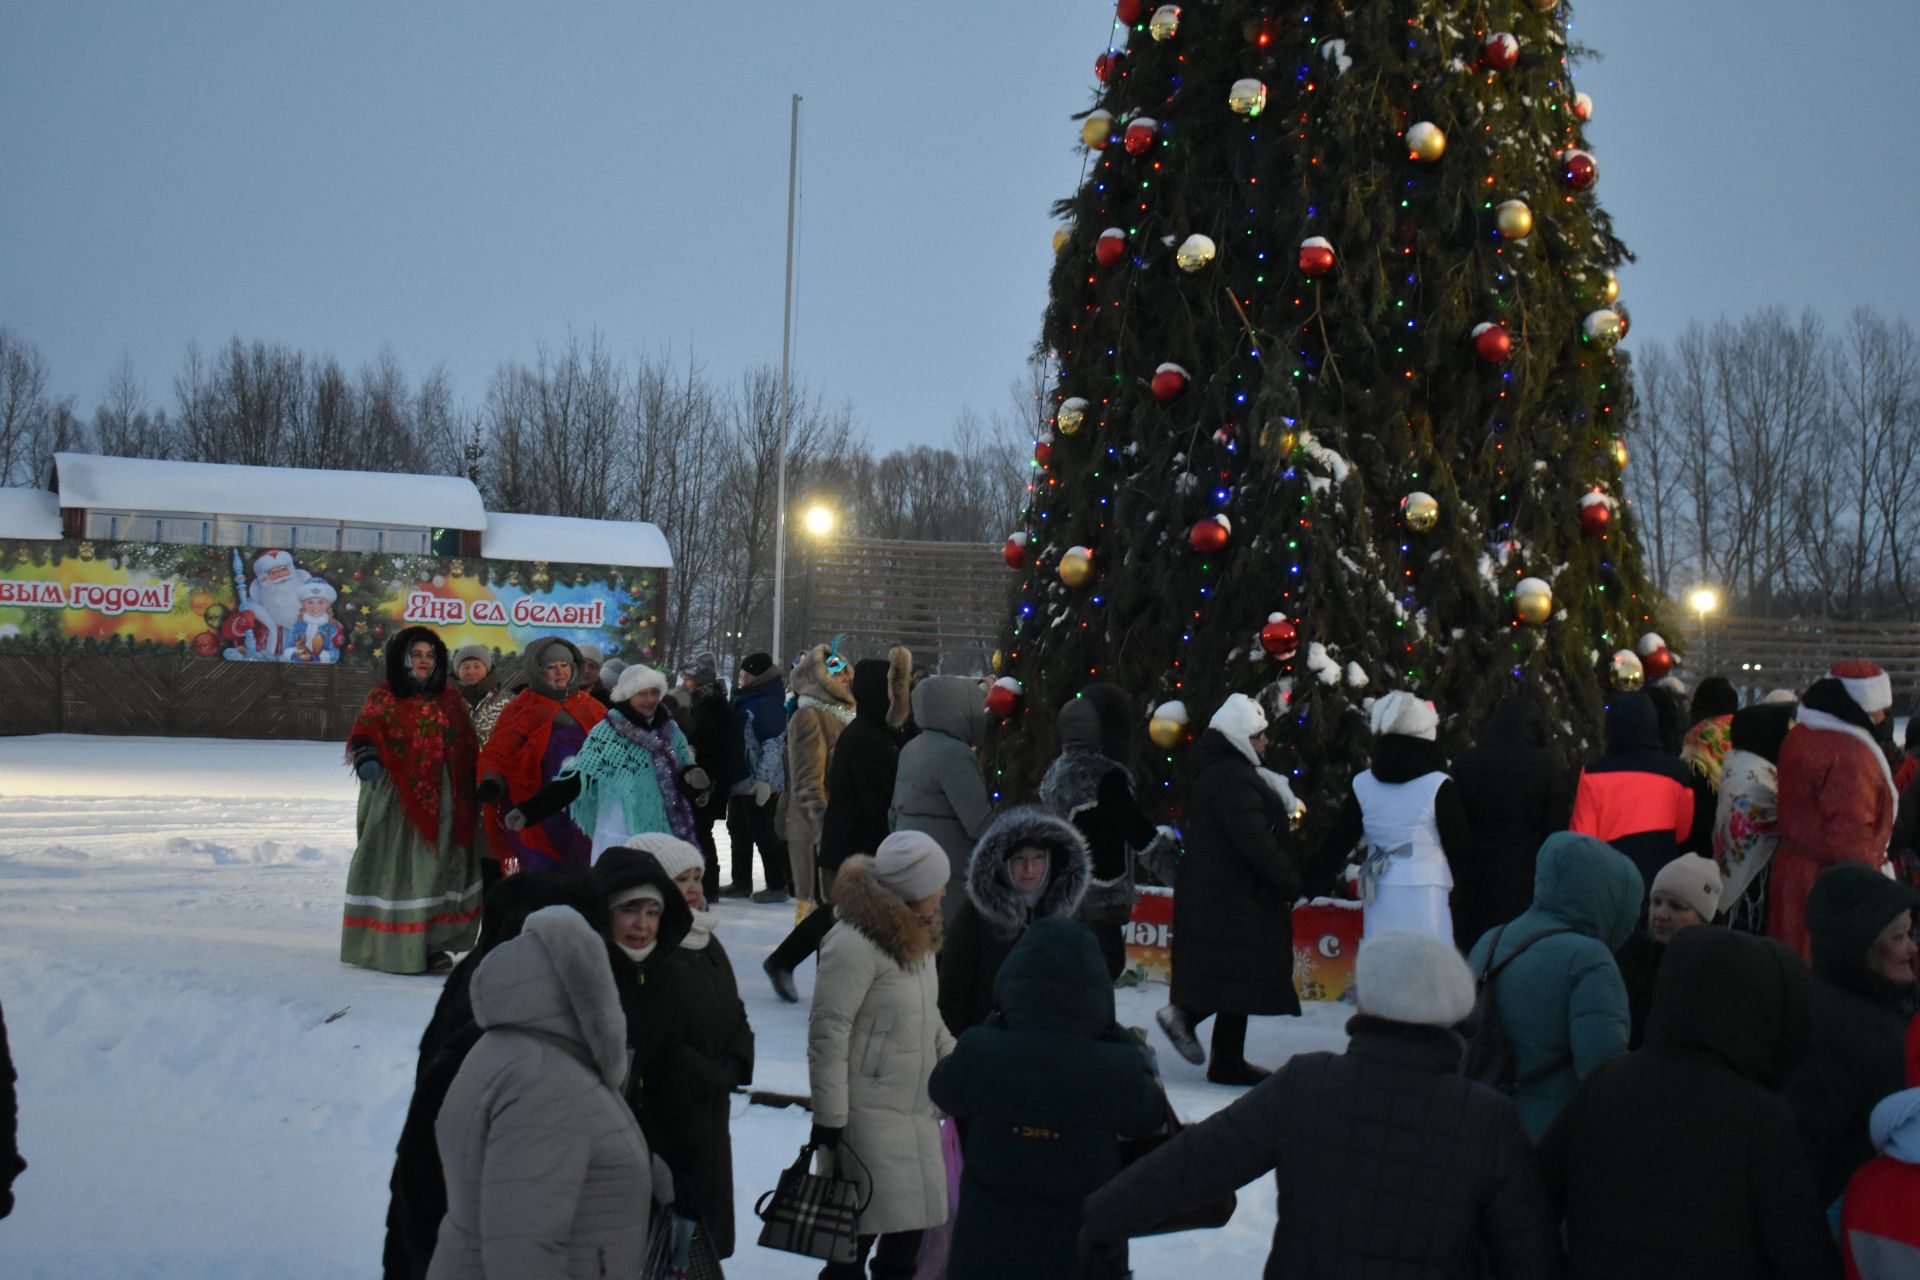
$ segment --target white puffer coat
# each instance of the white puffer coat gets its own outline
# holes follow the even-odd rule
[[[936,957],[942,934],[941,920],[923,920],[872,877],[873,858],[855,855],[842,866],[832,892],[838,921],[821,944],[810,1021],[808,1054],[814,1123],[844,1129],[842,1143],[858,1160],[822,1156],[821,1170],[862,1181],[873,1195],[857,1227],[861,1234],[887,1234],[941,1225],[948,1217],[948,1192],[936,1108],[929,1097],[928,1080],[936,1063],[952,1052],[955,1042],[939,1014]]]
[[[619,1093],[629,1068],[625,1024],[603,940],[571,908],[551,907],[532,913],[519,936],[493,949],[473,975],[470,991],[476,1022],[486,1030],[459,1070],[439,1113],[436,1134],[445,1173],[448,1204],[428,1280],[565,1280],[638,1275],[642,1265],[651,1191],[650,1156],[634,1117]]]

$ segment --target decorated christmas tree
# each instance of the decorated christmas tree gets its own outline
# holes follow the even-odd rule
[[[1597,200],[1598,170],[1582,135],[1594,104],[1573,85],[1567,6],[1551,0],[1355,0],[1309,4],[1224,0],[1157,7],[1119,0],[1113,45],[1096,60],[1097,102],[1081,120],[1088,158],[1079,192],[1064,202],[1043,341],[1055,376],[1047,430],[1036,445],[1030,506],[1006,551],[1017,581],[995,696],[994,783],[1004,796],[1028,795],[1054,750],[1053,713],[1085,683],[1109,679],[1133,693],[1151,724],[1154,781],[1175,801],[1183,754],[1229,691],[1258,696],[1273,723],[1269,764],[1292,775],[1311,827],[1366,757],[1370,700],[1408,688],[1440,708],[1444,741],[1458,748],[1503,695],[1525,685],[1540,693],[1568,758],[1598,749],[1606,690],[1662,676],[1672,660],[1653,632],[1655,604],[1620,491],[1629,390],[1615,268],[1627,254]]]

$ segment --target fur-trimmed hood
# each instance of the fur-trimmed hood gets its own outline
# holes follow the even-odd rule
[[[827,675],[826,666],[831,650],[827,644],[812,646],[797,664],[788,683],[789,692],[796,697],[811,697],[821,702],[848,707],[853,705],[852,691],[831,680]]]
[[[862,934],[903,968],[913,968],[923,960],[938,953],[944,937],[942,918],[936,914],[930,921],[916,914],[904,901],[881,886],[873,874],[874,858],[865,854],[849,857],[840,869],[833,886],[832,899],[837,920]]]
[[[583,687],[583,655],[578,646],[561,637],[547,637],[533,641],[525,650],[524,665],[528,687],[555,701],[564,702],[573,690]],[[573,679],[567,688],[557,689],[544,677],[544,665],[551,660],[559,660],[562,655],[550,653],[557,646],[564,650],[564,656],[573,666]]]
[[[988,927],[1004,939],[1016,936],[1033,918],[1074,916],[1090,882],[1090,857],[1083,838],[1071,822],[1037,807],[1025,806],[1003,812],[984,832],[969,858],[966,882],[967,897]],[[1030,909],[1024,896],[1012,886],[1005,865],[1014,852],[1028,847],[1042,848],[1048,855],[1048,874],[1037,901]]]
[[[519,935],[496,946],[474,971],[469,989],[475,1021],[481,1028],[516,1027],[558,1044],[596,1072],[609,1088],[619,1089],[626,1077],[629,1063],[626,1024],[604,941],[578,912],[563,906],[549,906],[529,914]]]
[[[404,698],[421,694],[435,698],[446,685],[450,669],[449,653],[444,641],[430,628],[423,626],[409,626],[396,633],[388,643],[385,654],[387,684],[395,697]],[[435,650],[435,667],[422,688],[415,688],[408,671],[407,652],[412,643],[419,638],[429,639]]]

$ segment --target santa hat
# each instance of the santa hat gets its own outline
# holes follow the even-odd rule
[[[1892,690],[1889,676],[1879,665],[1867,659],[1849,659],[1835,664],[1830,671],[1830,676],[1840,681],[1852,701],[1866,712],[1886,711],[1892,707]]]
[[[611,701],[616,704],[624,704],[639,694],[649,689],[665,693],[668,682],[663,673],[642,663],[636,663],[623,670],[611,693]]]
[[[293,568],[295,559],[288,552],[278,549],[266,549],[253,562],[254,573],[259,576],[277,568]]]
[[[1374,703],[1370,715],[1370,728],[1375,736],[1401,735],[1434,741],[1437,734],[1438,716],[1433,704],[1405,691],[1395,690],[1381,697]]]

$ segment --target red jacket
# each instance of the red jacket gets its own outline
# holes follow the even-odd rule
[[[1920,1084],[1920,1016],[1910,1021],[1905,1038],[1908,1089],[1883,1100],[1875,1109],[1872,1129],[1883,1153],[1860,1168],[1848,1183],[1841,1218],[1841,1242],[1847,1280],[1897,1280],[1920,1275]]]
[[[1866,730],[1810,705],[1802,707],[1796,724],[1783,741],[1778,763],[1780,844],[1773,859],[1769,892],[1769,933],[1808,957],[1809,942],[1804,915],[1807,894],[1821,871],[1842,861],[1857,861],[1879,870],[1885,860],[1896,807],[1891,772],[1880,749]]]

